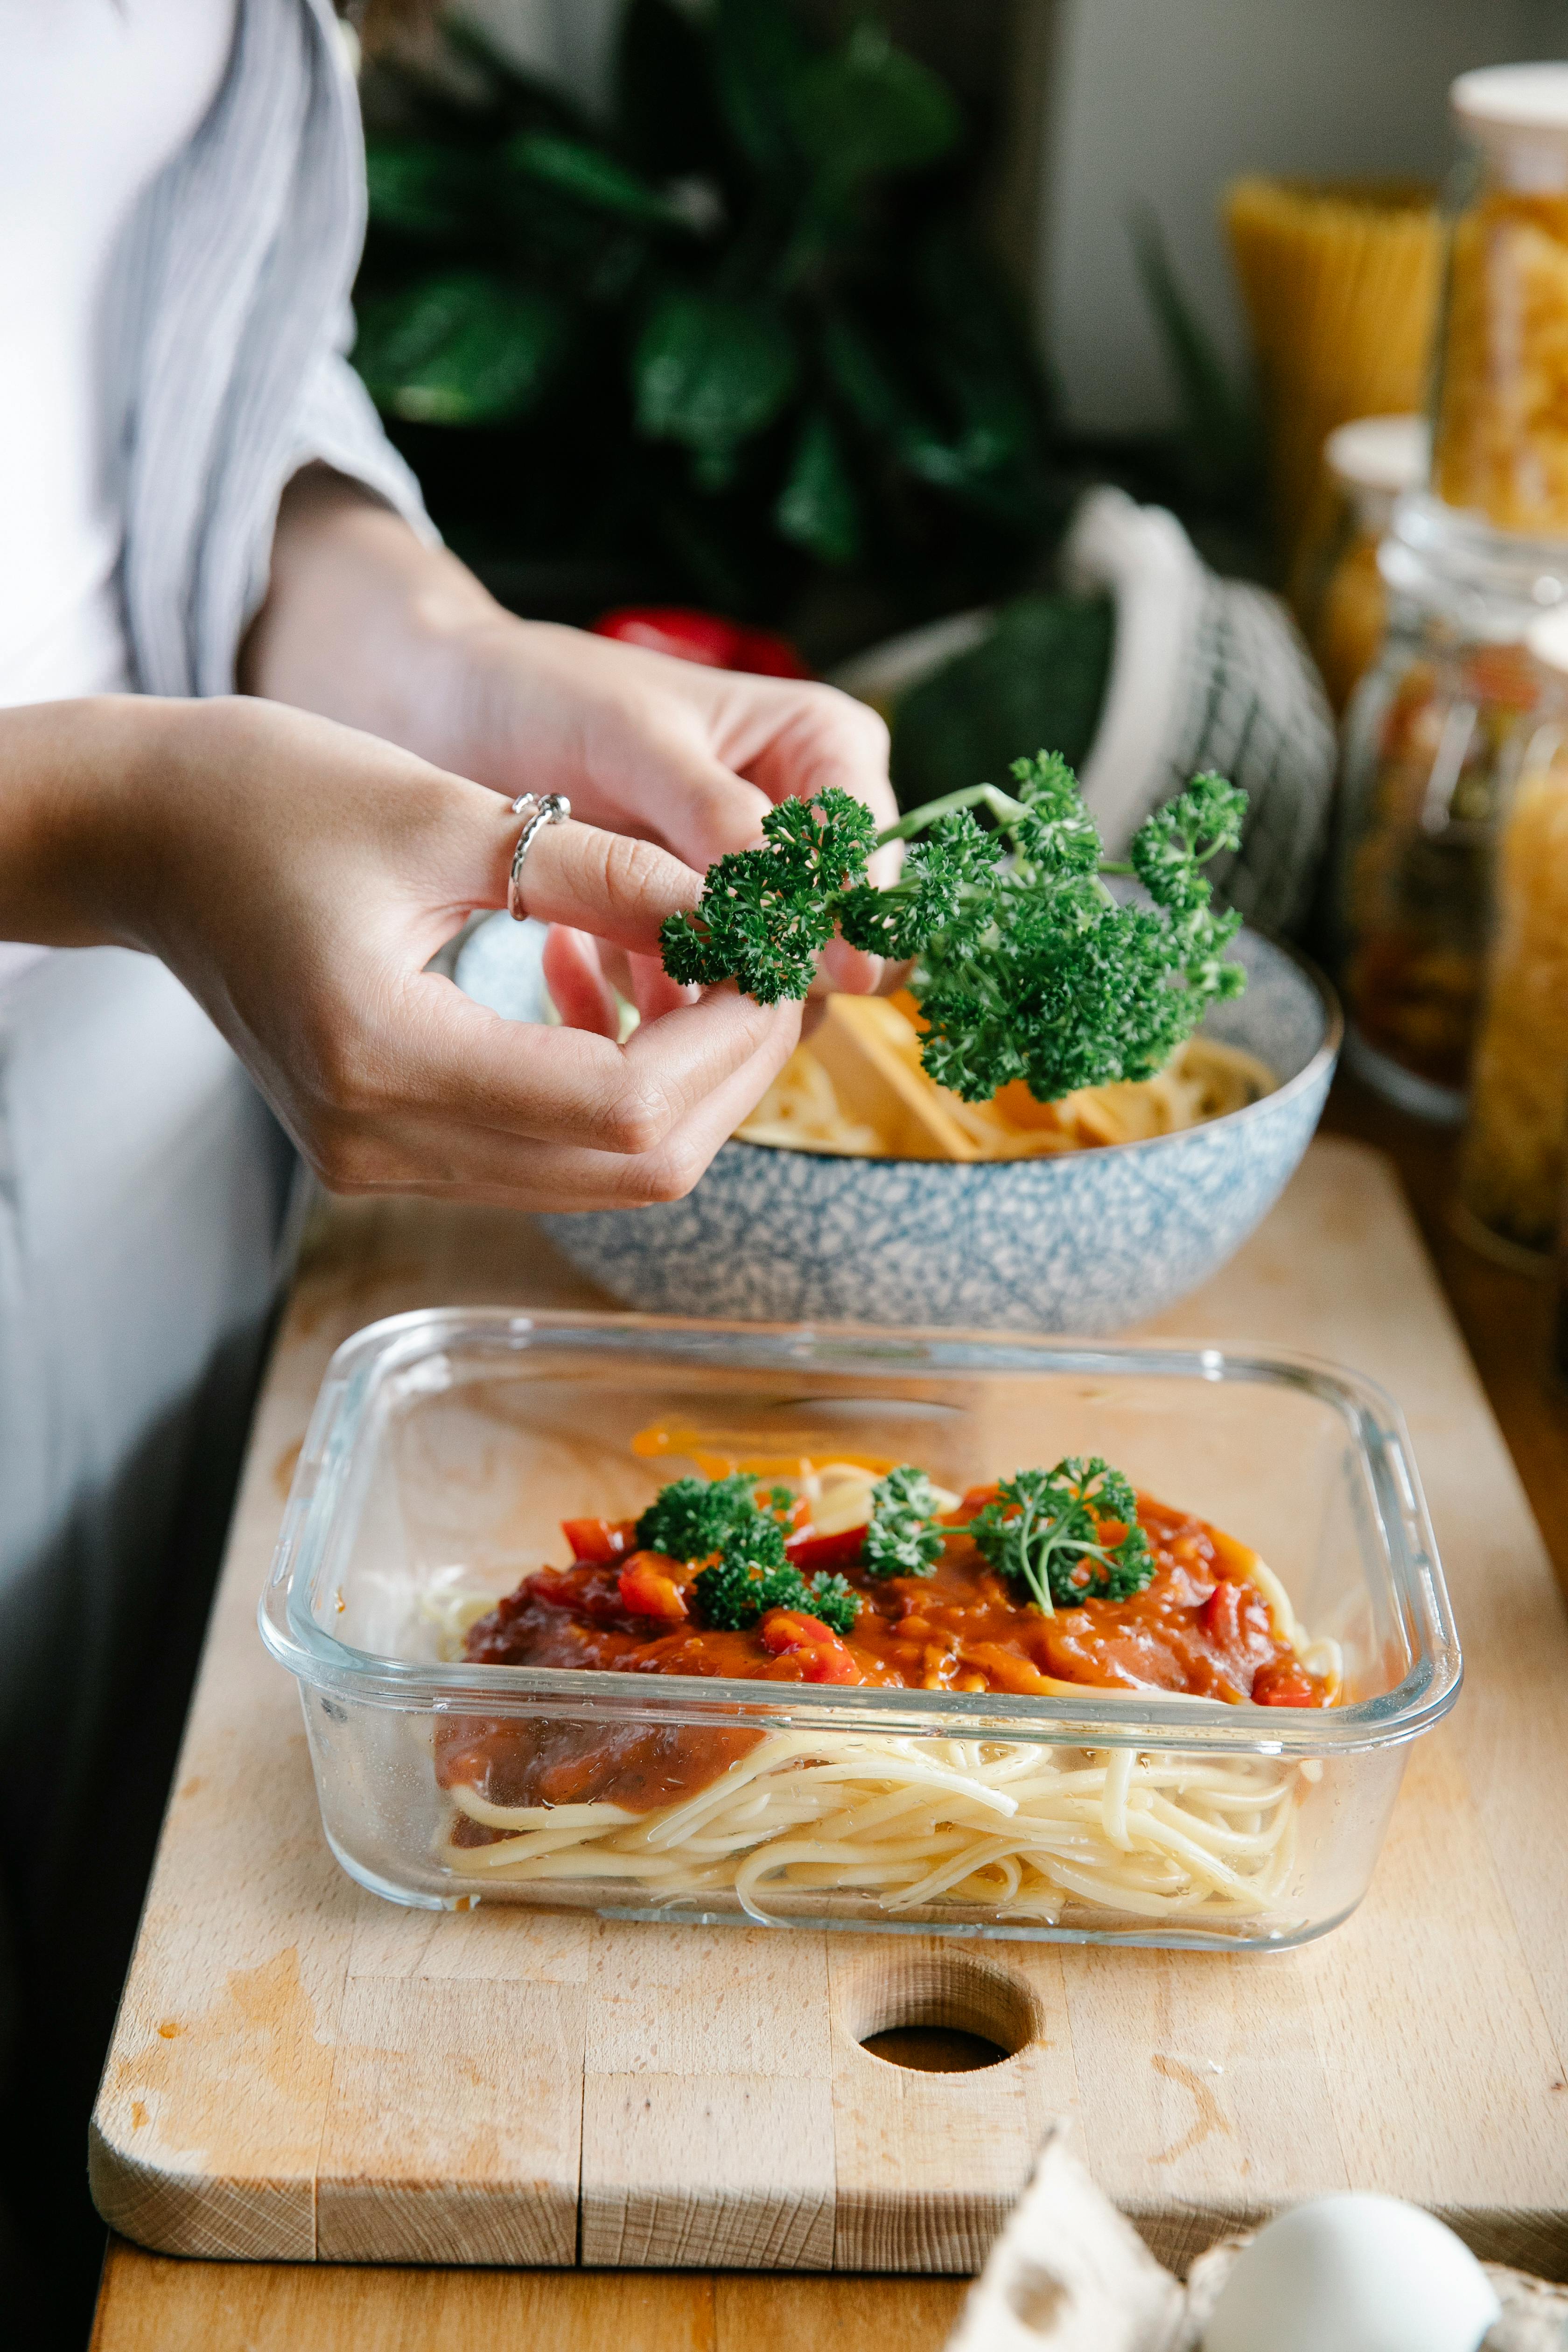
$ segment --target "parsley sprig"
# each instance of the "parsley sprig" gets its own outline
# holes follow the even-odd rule
[[[1108,861],[1070,768],[1056,754],[1014,763],[1014,794],[984,783],[921,806],[878,835],[862,804],[837,789],[777,805],[763,821],[764,846],[724,856],[710,870],[697,909],[668,919],[661,933],[666,970],[679,982],[711,985],[729,978],[763,1003],[805,995],[820,952],[837,927],[852,944],[895,960],[916,959],[910,983],[926,1024],[921,1062],[931,1078],[974,1102],[1018,1078],[1043,1102],[1082,1087],[1154,1076],[1215,1002],[1241,992],[1246,974],[1225,956],[1241,917],[1212,909],[1207,866],[1238,845],[1247,796],[1215,773],[1204,773],[1138,829],[1126,861]],[[881,890],[865,879],[872,850],[898,839],[912,843],[900,880]],[[1106,878],[1121,876],[1142,884],[1148,904],[1119,899]],[[984,832],[971,812],[984,808],[994,828]]]
[[[862,1549],[862,1563],[868,1573],[879,1578],[903,1577],[925,1578],[933,1575],[948,1530],[935,1524],[939,1506],[928,1473],[915,1465],[902,1465],[891,1470],[872,1487],[872,1514]]]
[[[1155,1572],[1148,1541],[1137,1521],[1135,1493],[1129,1480],[1100,1457],[1067,1457],[1051,1469],[1022,1468],[997,1485],[995,1496],[964,1528],[939,1521],[937,1498],[927,1473],[914,1465],[900,1465],[877,1484],[860,1565],[876,1577],[931,1576],[948,1536],[968,1534],[994,1570],[1024,1588],[1047,1615],[1094,1597],[1121,1601],[1145,1589]],[[1126,1532],[1113,1548],[1102,1542],[1102,1523],[1120,1520]]]
[[[693,1581],[693,1592],[704,1621],[714,1630],[748,1630],[769,1610],[784,1607],[814,1614],[840,1635],[851,1631],[860,1606],[859,1598],[842,1577],[819,1574],[808,1580],[788,1560],[784,1533],[795,1498],[786,1487],[768,1488],[760,1502],[756,1480],[739,1474],[714,1482],[694,1477],[672,1481],[637,1519],[635,1534],[638,1548],[658,1550],[686,1564],[707,1561]]]
[[[637,1548],[655,1550],[683,1562],[705,1559],[721,1550],[733,1533],[749,1531],[765,1516],[758,1507],[756,1480],[740,1474],[722,1479],[680,1478],[666,1486],[636,1522],[635,1539]],[[778,1559],[784,1559],[782,1534],[778,1542]],[[788,1502],[787,1490],[777,1490]]]
[[[1066,1457],[1051,1470],[1023,1469],[998,1483],[995,1499],[978,1513],[966,1530],[990,1566],[1011,1581],[1021,1583],[1046,1614],[1096,1598],[1122,1601],[1147,1588],[1155,1567],[1145,1535],[1137,1521],[1135,1492],[1125,1476],[1098,1457]],[[1126,1532],[1113,1548],[1102,1541],[1102,1521],[1121,1521]]]

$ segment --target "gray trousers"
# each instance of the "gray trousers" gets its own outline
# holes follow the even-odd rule
[[[57,952],[0,993],[0,2078],[41,2132],[26,2177],[0,2183],[11,2231],[10,2266],[24,2276],[47,2259],[57,2291],[68,2285],[74,2247],[90,2263],[92,2226],[85,2198],[85,2122],[134,1921],[222,1535],[275,1282],[292,1152],[205,1014],[159,963],[125,950]],[[38,2051],[49,2053],[41,2116]]]

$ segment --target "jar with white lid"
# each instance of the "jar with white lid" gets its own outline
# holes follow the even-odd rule
[[[1468,152],[1453,190],[1447,288],[1434,394],[1433,488],[1440,499],[1512,533],[1568,538],[1568,62],[1489,68],[1461,76],[1451,88],[1451,108]]]
[[[1568,599],[1568,542],[1537,541],[1502,533],[1422,492],[1399,499],[1377,560],[1388,595],[1389,625],[1380,656],[1355,693],[1346,719],[1343,768],[1329,917],[1331,950],[1347,1003],[1347,1061],[1375,1089],[1419,1117],[1453,1124],[1462,1118],[1490,923],[1492,863],[1498,814],[1520,739],[1535,706],[1540,674],[1523,646],[1533,621]]]
[[[1461,1223],[1473,1238],[1506,1256],[1545,1259],[1551,1252],[1563,1194],[1568,1105],[1568,607],[1535,623],[1527,644],[1542,677],[1537,723],[1528,732],[1501,810],[1484,1002],[1476,1044],[1469,1108],[1460,1162]]]
[[[1323,487],[1318,501],[1316,522],[1294,572],[1291,598],[1336,714],[1343,712],[1358,682],[1378,654],[1386,618],[1386,591],[1378,565],[1378,548],[1389,527],[1396,498],[1426,484],[1429,468],[1429,425],[1422,415],[1392,415],[1360,418],[1341,425],[1328,436],[1323,447]]]

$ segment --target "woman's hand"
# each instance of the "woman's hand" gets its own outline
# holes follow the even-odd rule
[[[542,919],[610,942],[641,963],[646,1022],[624,1048],[595,1030],[587,1003],[582,1027],[555,1029],[504,1022],[424,968],[472,909],[503,906],[519,821],[494,793],[371,736],[273,704],[237,698],[194,704],[110,698],[0,712],[0,936],[64,944],[112,940],[154,951],[180,976],[235,1046],[327,1185],[344,1192],[418,1192],[536,1209],[584,1209],[679,1198],[787,1059],[799,1033],[799,1006],[760,1007],[730,991],[679,992],[655,967],[660,921],[696,902],[701,877],[658,845],[571,823],[536,832],[522,877],[525,904]]]
[[[271,592],[247,646],[246,681],[254,690],[371,729],[500,793],[562,791],[586,822],[663,844],[700,873],[720,854],[751,845],[771,804],[835,784],[862,799],[883,825],[898,815],[887,772],[888,731],[876,713],[826,685],[721,672],[552,625],[520,621],[504,613],[455,558],[423,546],[401,520],[341,478],[313,467],[290,485],[278,530]],[[836,940],[826,960],[835,985],[865,991],[877,985],[879,961]]]

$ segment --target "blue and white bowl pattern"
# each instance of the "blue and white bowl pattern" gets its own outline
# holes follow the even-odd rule
[[[1236,948],[1250,976],[1247,993],[1211,1013],[1205,1034],[1247,1049],[1280,1075],[1280,1087],[1264,1100],[1203,1127],[1135,1144],[1029,1160],[963,1164],[836,1157],[727,1142],[689,1197],[671,1203],[539,1220],[563,1255],[623,1304],[643,1311],[733,1319],[867,1322],[1106,1334],[1157,1314],[1194,1290],[1229,1259],[1270,1208],[1300,1160],[1320,1117],[1338,1051],[1340,1014],[1326,984],[1288,951],[1247,931]]]

